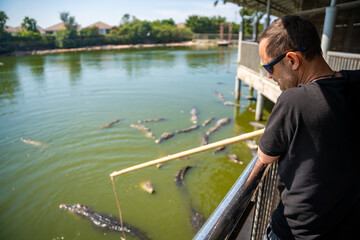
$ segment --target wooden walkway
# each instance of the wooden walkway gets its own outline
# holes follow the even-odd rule
[[[281,91],[277,83],[271,79],[266,77],[262,77],[259,73],[253,70],[242,65],[239,65],[237,71],[237,79],[239,79],[257,91],[270,100],[275,103],[278,97],[281,93]]]

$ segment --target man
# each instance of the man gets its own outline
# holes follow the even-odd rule
[[[263,66],[268,71],[268,76],[278,83],[282,91],[267,122],[265,131],[259,142],[259,160],[256,167],[278,161],[278,187],[280,194],[280,203],[273,213],[271,221],[264,239],[350,239],[357,238],[360,227],[359,221],[360,171],[360,157],[356,148],[360,147],[358,120],[360,106],[359,99],[356,95],[360,95],[360,71],[345,71],[335,72],[328,65],[322,56],[319,36],[313,24],[303,17],[292,15],[288,15],[274,21],[259,38],[259,52]]]

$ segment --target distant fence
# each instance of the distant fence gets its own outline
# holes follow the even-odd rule
[[[216,42],[220,40],[220,34],[208,34],[204,33],[198,34],[200,33],[196,33],[194,34],[193,35],[193,41],[196,42]],[[231,34],[231,42],[236,43],[238,42],[238,34]],[[228,34],[223,34],[223,40],[228,40]],[[251,36],[245,36],[245,39],[251,39]]]

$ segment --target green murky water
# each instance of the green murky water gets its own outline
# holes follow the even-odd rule
[[[80,203],[92,206],[95,211],[111,214],[119,217],[109,175],[114,171],[180,151],[199,146],[201,137],[213,124],[198,129],[189,133],[178,134],[160,144],[156,143],[142,132],[128,126],[142,119],[163,118],[167,121],[146,124],[158,138],[164,131],[173,131],[191,126],[189,111],[195,106],[199,111],[199,124],[210,117],[230,117],[232,122],[209,137],[211,142],[254,130],[247,122],[253,121],[254,113],[244,107],[238,111],[233,107],[223,105],[215,95],[215,91],[222,93],[227,101],[233,101],[234,78],[236,71],[236,48],[155,48],[146,49],[68,53],[38,56],[4,57],[0,59],[0,165],[0,239],[119,239],[121,234],[96,228],[87,220],[59,209],[61,203]],[[190,223],[191,207],[196,209],[207,219],[247,165],[253,155],[243,142],[229,147],[223,152],[214,155],[212,151],[195,155],[187,160],[177,160],[164,164],[161,168],[151,167],[117,177],[115,182],[123,212],[124,221],[145,231],[154,239],[191,239],[195,233]],[[186,166],[194,166],[185,176],[186,192],[179,191],[174,182],[174,177],[178,170]],[[151,195],[141,189],[138,183],[150,179],[156,192]],[[240,165],[226,159],[225,152],[234,152],[246,164]],[[39,147],[20,142],[21,138],[43,142],[47,146]],[[117,119],[124,119],[108,129],[98,130],[101,126]],[[250,89],[243,87],[242,93],[246,95]],[[240,104],[248,105],[249,101],[241,100]]]

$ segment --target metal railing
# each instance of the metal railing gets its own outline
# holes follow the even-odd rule
[[[263,180],[259,184],[256,199],[255,212],[253,218],[251,237],[251,240],[258,240],[263,239],[267,226],[270,221],[271,216],[272,212],[277,206],[279,202],[280,198],[279,192],[276,187],[277,183],[277,179],[278,163],[274,162],[270,167]]]
[[[348,53],[342,52],[328,51],[327,53],[326,60],[329,65],[334,71],[345,70],[355,70],[360,69],[360,54]],[[240,60],[239,64],[244,66],[256,72],[260,73],[261,66],[260,65],[260,58],[258,50],[258,43],[254,42],[246,41],[242,41],[241,46],[241,51],[239,52],[240,56]]]
[[[327,57],[326,59],[329,65],[334,71],[345,70],[355,70],[360,69],[360,54],[347,53],[343,52],[328,51],[327,53]]]
[[[260,69],[261,69],[259,52],[258,48],[258,44],[257,42],[243,41],[241,43],[241,51],[239,52],[240,56],[240,60],[239,64],[244,66],[256,72],[260,73]]]
[[[277,191],[275,187],[277,179],[277,163],[262,167],[260,170],[255,168],[258,156],[255,156],[248,165],[244,171],[207,221],[194,238],[194,240],[227,239],[235,239],[240,231],[248,216],[252,207],[255,205],[255,211],[252,223],[252,230],[249,234],[248,239],[258,240],[263,238],[267,225],[269,222],[271,213],[277,204],[279,199]],[[253,202],[256,198],[256,203]]]
[[[218,33],[212,34],[208,33],[197,33],[193,34],[193,41],[199,41],[197,40],[208,41],[216,41],[220,40],[220,34]],[[231,41],[237,42],[238,40],[238,34],[232,34],[231,37]],[[228,39],[228,34],[223,34],[223,39]]]

